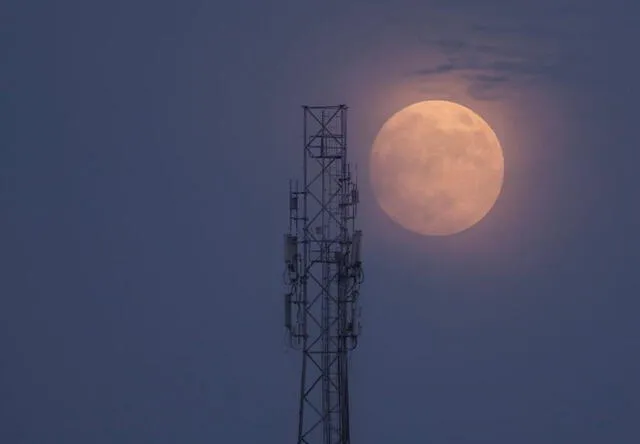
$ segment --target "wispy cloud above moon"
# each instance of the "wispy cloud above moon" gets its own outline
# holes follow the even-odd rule
[[[462,81],[466,86],[466,93],[477,100],[497,100],[536,82],[546,82],[579,72],[588,58],[593,56],[591,50],[598,45],[593,21],[577,7],[549,5],[535,10],[523,10],[489,15],[482,11],[447,29],[443,28],[443,36],[427,42],[438,55],[437,60],[408,73],[410,77],[424,82],[425,88],[432,84],[453,79]],[[446,21],[449,12],[443,8],[438,15]],[[456,16],[451,11],[451,21]]]

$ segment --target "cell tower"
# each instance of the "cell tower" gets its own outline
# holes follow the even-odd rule
[[[289,335],[291,346],[302,351],[302,360],[297,444],[350,444],[348,372],[349,354],[356,346],[360,330],[359,287],[363,280],[360,252],[362,232],[355,229],[358,190],[347,161],[347,107],[343,105],[331,106],[303,106],[304,145],[303,184],[290,182],[290,213],[289,232],[285,237],[285,277],[287,288],[285,296],[285,325]]]

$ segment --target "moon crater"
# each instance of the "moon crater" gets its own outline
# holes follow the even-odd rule
[[[499,141],[491,127],[478,115],[464,106],[446,101],[424,101],[409,106],[393,115],[381,128],[374,142],[371,157],[371,177],[375,195],[382,209],[396,222],[407,229],[423,235],[450,235],[466,230],[484,218],[493,206],[502,188],[504,172],[504,160]]]

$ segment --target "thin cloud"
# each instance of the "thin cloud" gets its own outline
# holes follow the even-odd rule
[[[426,81],[445,78],[459,78],[467,82],[467,93],[475,99],[484,100],[498,100],[524,84],[539,80],[546,80],[561,76],[563,72],[574,73],[584,66],[589,55],[584,50],[590,46],[586,41],[594,41],[593,23],[585,20],[579,10],[564,7],[559,10],[556,6],[553,10],[539,11],[534,16],[528,17],[521,16],[519,20],[509,17],[494,18],[490,21],[477,19],[456,32],[465,38],[440,38],[432,40],[430,44],[443,59],[433,66],[422,67],[409,73],[411,77]],[[568,22],[572,23],[571,27],[566,26]]]
[[[453,71],[455,68],[454,64],[449,63],[448,64],[438,65],[432,68],[427,68],[418,70],[413,73],[416,75],[420,75],[427,76],[435,74],[441,74]]]

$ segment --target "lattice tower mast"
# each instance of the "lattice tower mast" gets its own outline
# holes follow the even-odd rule
[[[285,237],[285,278],[287,286],[285,297],[285,323],[292,347],[302,351],[302,360],[297,444],[350,444],[348,372],[349,353],[356,347],[360,330],[359,287],[363,280],[360,252],[363,231],[355,229],[358,189],[347,161],[347,105],[331,106],[303,106],[304,151],[302,187],[298,182],[290,183],[290,207],[289,232]]]

